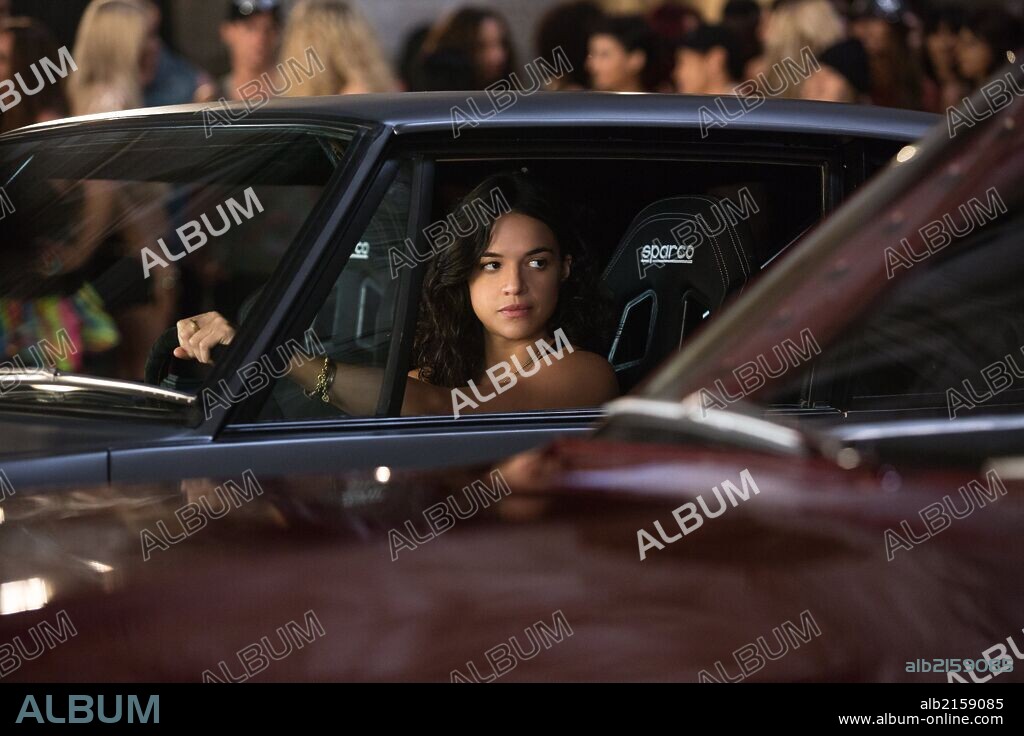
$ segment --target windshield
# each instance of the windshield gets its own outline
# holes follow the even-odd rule
[[[351,134],[324,134],[291,126],[219,127],[208,136],[202,125],[113,131],[85,130],[11,137],[0,145],[0,409],[18,404],[87,401],[91,407],[160,404],[156,393],[132,390],[132,383],[143,383],[148,355],[156,340],[183,315],[216,311],[234,318],[274,273],[324,193],[325,185],[348,151]],[[17,380],[36,369],[107,379],[87,384]],[[181,403],[169,400],[167,410]]]
[[[1024,162],[1024,100],[1018,97],[1003,111],[951,140],[945,124],[920,144],[904,149],[889,170],[809,237],[732,308],[727,310],[645,386],[644,396],[675,402],[691,396],[705,409],[728,409],[752,403],[765,413],[805,420],[839,422],[870,418],[960,417],[969,414],[1024,406],[1024,269],[1020,256]]]

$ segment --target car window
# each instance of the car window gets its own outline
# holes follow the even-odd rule
[[[992,220],[975,228],[960,247],[938,252],[916,263],[904,261],[912,267],[864,319],[859,320],[802,371],[763,398],[763,403],[791,415],[824,414],[851,420],[882,412],[886,418],[915,417],[943,417],[952,419],[1024,405],[1024,289],[1024,264],[1020,257],[1020,235],[1024,214],[1019,197],[1015,200],[993,202]],[[955,223],[961,230],[964,222],[957,213]]]
[[[610,313],[602,340],[589,350],[600,353],[613,365],[621,392],[628,392],[680,347],[779,256],[823,218],[825,159],[799,152],[780,154],[775,161],[700,157],[534,158],[439,161],[432,219],[441,224],[454,212],[463,196],[491,174],[514,169],[528,172],[557,192],[584,247],[582,256],[598,275]]]
[[[381,201],[365,231],[355,244],[343,269],[304,337],[303,353],[312,356],[326,356],[343,366],[359,366],[378,370],[370,374],[376,376],[368,392],[379,398],[396,316],[396,306],[400,280],[389,264],[389,255],[394,248],[401,248],[406,237],[410,212],[411,166],[404,165]],[[256,421],[334,419],[345,416],[339,409],[315,396],[309,397],[297,383],[286,376],[276,382]]]
[[[208,138],[202,127],[179,126],[174,128],[79,132],[35,138],[14,137],[0,146],[0,183],[4,204],[0,230],[0,348],[7,374],[31,368],[51,368],[86,376],[142,383],[153,343],[182,317],[215,310],[235,321],[245,300],[274,272],[324,192],[325,185],[346,154],[352,134],[322,134],[291,127],[224,127]],[[0,402],[40,403],[58,398],[67,405],[85,402],[94,407],[150,406],[131,390],[98,398],[89,390],[43,390],[23,384],[0,395]]]

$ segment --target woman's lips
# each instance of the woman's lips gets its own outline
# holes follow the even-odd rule
[[[500,312],[504,317],[515,319],[525,317],[533,307],[526,305],[511,305],[500,310]]]

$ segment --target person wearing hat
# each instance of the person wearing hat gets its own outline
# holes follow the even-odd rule
[[[231,71],[220,79],[220,88],[218,96],[228,100],[239,100],[261,94],[273,97],[283,84],[275,67],[276,56],[280,44],[282,19],[279,0],[229,0],[226,17],[220,28],[220,36],[229,53]]]
[[[744,62],[734,35],[722,26],[704,25],[689,33],[677,44],[676,63],[673,75],[677,89],[680,93],[706,95],[735,94],[734,89],[742,76]]]
[[[876,105],[923,110],[923,72],[918,58],[909,41],[911,30],[920,23],[910,11],[905,0],[855,0],[851,5],[850,33],[863,44],[870,62],[871,81],[870,96]]]

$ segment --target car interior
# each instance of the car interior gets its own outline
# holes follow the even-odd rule
[[[602,351],[616,370],[621,392],[628,392],[755,277],[757,273],[821,219],[823,208],[822,177],[820,166],[698,160],[594,159],[542,159],[437,161],[430,222],[442,221],[479,182],[494,174],[524,170],[558,193],[604,287],[614,317]],[[404,247],[404,213],[409,210],[408,170],[395,181],[313,323],[330,357],[344,363],[385,367],[399,288],[388,267],[388,249]],[[257,420],[337,418],[340,410],[311,402],[294,386],[282,380],[260,411]],[[641,248],[652,243],[673,244],[678,238],[672,231],[684,222],[702,224],[701,242],[689,263],[641,264]]]
[[[511,170],[525,170],[557,192],[597,269],[612,302],[615,330],[608,336],[606,356],[615,368],[623,393],[632,389],[732,297],[740,293],[757,273],[823,217],[821,167],[710,160],[671,160],[605,158],[438,162],[433,213],[438,219],[455,206],[459,198],[490,174]],[[684,223],[703,225],[701,234],[690,238],[699,242],[689,263],[641,264],[640,253],[647,244],[671,245],[680,239],[672,232]]]
[[[434,167],[429,214],[431,223],[447,217],[464,195],[491,174],[524,170],[557,192],[607,295],[613,317],[601,350],[615,369],[622,393],[630,391],[748,285],[759,272],[821,220],[825,211],[824,172],[820,159],[799,163],[692,155],[674,158],[635,155],[437,158]],[[125,250],[131,227],[158,212],[164,225],[146,229],[139,241],[156,240],[162,231],[174,252],[170,228],[210,212],[249,185],[259,192],[267,209],[258,222],[243,223],[183,260],[173,278],[158,268],[146,285],[152,294],[166,287],[177,301],[160,311],[165,337],[176,316],[216,310],[243,326],[286,253],[282,245],[293,241],[345,150],[343,145],[309,133],[249,132],[242,129],[217,131],[223,145],[200,147],[189,129],[140,133],[126,149],[121,135],[67,139],[61,167],[46,153],[34,149],[19,156],[35,177],[78,192],[86,181],[113,182],[122,198],[120,219],[109,222],[110,239],[87,266],[87,275],[104,296],[140,279],[137,256]],[[383,368],[388,361],[402,279],[392,278],[388,251],[405,246],[411,212],[411,166],[405,164],[390,187],[311,324],[318,339],[332,359]],[[86,355],[74,367],[85,374],[143,380],[141,367],[126,372],[117,356],[130,351],[138,367],[154,343],[153,329],[139,330],[140,344],[133,344],[131,315],[114,314],[123,339],[117,350]],[[327,419],[343,416],[335,407],[313,403],[290,381],[278,381],[262,405],[245,412],[252,421]],[[675,230],[686,223],[702,231],[691,258],[641,261],[645,246],[676,244]],[[170,370],[150,382],[184,390],[186,385]],[[49,232],[37,236],[40,252],[48,240],[69,239]],[[138,162],[147,161],[148,178],[139,181]],[[46,213],[45,201],[32,207]],[[86,227],[79,216],[73,227]]]

